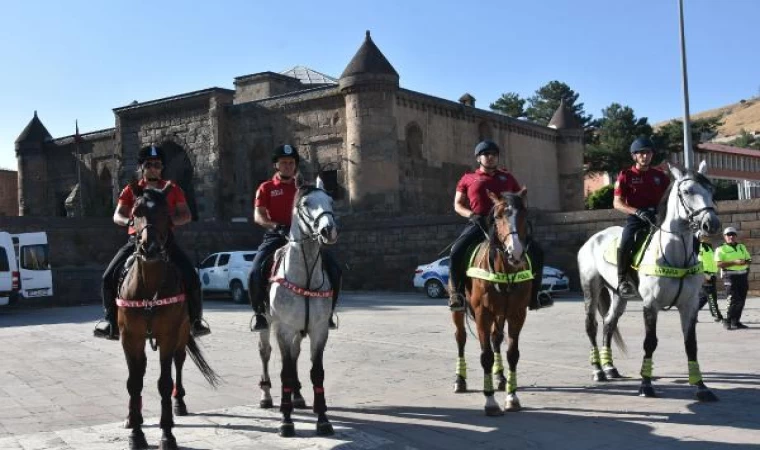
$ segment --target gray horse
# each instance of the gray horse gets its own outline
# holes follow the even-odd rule
[[[659,311],[675,306],[679,312],[688,362],[689,383],[697,388],[696,397],[702,401],[713,401],[718,399],[704,384],[697,359],[696,321],[698,312],[699,294],[703,279],[701,268],[694,246],[694,231],[701,230],[708,234],[715,234],[721,226],[713,200],[713,186],[705,176],[707,166],[703,160],[697,172],[686,172],[674,166],[668,166],[673,180],[659,207],[658,222],[637,270],[639,281],[638,292],[642,299],[645,326],[644,355],[640,374],[642,378],[639,396],[656,397],[652,384],[652,356],[657,346],[656,325]],[[626,307],[626,300],[617,295],[617,266],[609,261],[610,248],[616,247],[615,240],[621,238],[622,226],[608,228],[593,235],[578,251],[578,264],[586,310],[586,330],[592,346],[591,357],[595,382],[620,377],[612,361],[611,342],[613,338],[624,348],[623,341],[616,326]],[[596,341],[597,323],[596,310],[603,316],[602,348],[600,353]]]
[[[301,186],[294,202],[293,220],[288,237],[289,243],[278,251],[275,257],[276,263],[270,288],[270,305],[269,318],[279,346],[283,366],[281,374],[282,390],[280,410],[283,416],[278,433],[284,437],[295,436],[295,429],[291,416],[294,407],[305,407],[305,402],[300,393],[301,386],[298,378],[297,363],[301,348],[301,342],[306,335],[310,338],[312,368],[310,373],[314,391],[313,411],[318,415],[316,430],[318,435],[333,435],[333,428],[326,415],[326,403],[323,384],[324,378],[323,355],[328,337],[329,321],[332,311],[332,293],[331,286],[322,264],[321,246],[335,244],[338,236],[333,211],[332,198],[324,191],[322,181],[318,178],[316,186]],[[262,392],[260,405],[265,408],[272,407],[271,384],[268,367],[271,353],[270,335],[268,331],[260,334],[259,350],[263,368],[260,385]]]

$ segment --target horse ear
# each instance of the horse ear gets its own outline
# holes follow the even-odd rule
[[[524,203],[526,208],[527,208],[528,203],[527,199],[527,195],[528,191],[527,186],[522,186],[522,188],[517,193],[517,195],[521,198]]]
[[[315,183],[317,188],[320,189],[324,190],[324,183],[321,177],[321,176],[318,175],[316,179],[316,183]]]
[[[707,164],[705,160],[702,160],[700,163],[698,170],[698,173],[704,175],[706,175],[707,171]]]
[[[495,194],[492,191],[488,190],[487,189],[487,193],[488,197],[492,200],[492,202],[496,203],[502,200]]]
[[[679,179],[683,177],[683,174],[679,167],[675,165],[668,163],[668,165],[667,166],[671,173],[675,179]]]

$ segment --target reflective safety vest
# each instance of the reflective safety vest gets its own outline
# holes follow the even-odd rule
[[[744,244],[738,244],[734,247],[726,243],[718,247],[715,253],[714,258],[715,261],[731,261],[740,259],[747,260],[751,259],[749,252]],[[749,264],[742,264],[729,266],[723,268],[724,272],[732,273],[746,273],[749,267]]]
[[[703,269],[706,274],[716,274],[718,271],[718,267],[716,262],[714,258],[714,253],[712,245],[705,243],[700,243],[700,249],[698,257],[699,261],[701,261],[703,265]]]

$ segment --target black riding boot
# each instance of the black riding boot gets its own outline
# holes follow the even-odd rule
[[[255,322],[251,328],[251,331],[257,332],[267,330],[269,325],[265,316],[265,302],[266,288],[262,289],[258,288],[258,283],[255,283],[252,276],[249,280],[249,300],[255,314],[254,318]]]
[[[618,294],[620,297],[627,298],[636,297],[637,293],[636,287],[630,279],[628,275],[629,268],[631,264],[630,251],[629,246],[622,246],[618,248],[618,267],[617,265],[618,273]]]
[[[117,321],[116,294],[114,290],[104,285],[102,292],[105,314],[104,320],[98,323],[93,331],[93,335],[96,337],[111,340],[119,340],[120,336]]]
[[[195,337],[199,337],[207,335],[211,333],[210,328],[203,323],[203,311],[201,293],[189,287],[187,295],[188,305],[191,327],[191,334]]]
[[[530,258],[533,277],[531,284],[531,294],[529,306],[530,311],[553,306],[553,300],[550,293],[542,291],[543,272],[544,262],[544,253],[540,246],[530,237],[526,250],[527,255]]]
[[[337,271],[328,269],[327,272],[328,276],[333,292],[332,298],[331,313],[329,320],[329,329],[334,330],[338,328],[333,318],[338,299],[339,294],[341,290],[342,277],[338,268],[337,273],[333,273]]]

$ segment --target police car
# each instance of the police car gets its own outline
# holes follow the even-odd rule
[[[433,298],[440,298],[448,295],[449,266],[450,262],[449,256],[437,260],[431,263],[418,266],[415,271],[413,282],[415,288],[424,290],[428,297]],[[543,270],[542,285],[542,290],[554,294],[561,293],[569,291],[569,278],[560,270],[550,266],[544,266]]]

